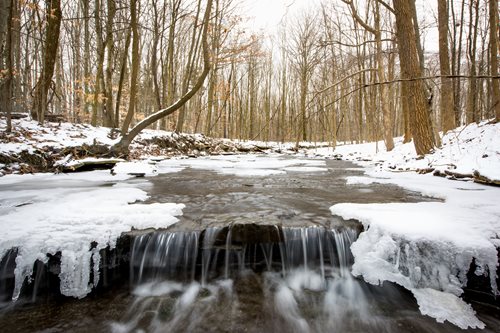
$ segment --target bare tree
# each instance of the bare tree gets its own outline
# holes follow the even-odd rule
[[[203,60],[204,58],[203,70],[195,83],[191,89],[179,99],[171,105],[164,109],[159,110],[140,122],[127,133],[123,135],[121,139],[112,149],[115,154],[125,154],[128,152],[128,148],[133,139],[143,130],[155,122],[175,112],[191,99],[202,86],[210,70],[210,59],[208,43],[207,39],[210,16],[213,0],[208,0],[206,6],[203,22],[202,44],[203,50]],[[122,130],[126,129],[125,125]]]
[[[300,122],[297,140],[301,139],[306,141],[308,137],[307,128],[307,110],[306,106],[310,80],[313,73],[320,60],[321,54],[319,44],[320,36],[320,32],[315,22],[315,17],[311,14],[306,14],[297,21],[290,35],[290,45],[288,50],[294,68],[297,73],[300,87],[299,94],[300,101],[298,106]]]
[[[421,70],[416,42],[416,33],[413,23],[415,15],[408,0],[393,0],[396,19],[396,24],[399,55],[401,66],[401,75],[403,79],[415,79],[412,81],[408,81],[407,90],[409,101],[410,123],[415,147],[417,154],[421,155],[426,154],[432,151],[435,145],[430,118],[427,107],[427,103],[424,84],[422,80],[416,79],[421,77]]]
[[[60,0],[46,0],[46,17],[47,25],[45,35],[44,56],[42,70],[35,88],[32,113],[32,117],[42,123],[44,122],[44,118],[47,110],[48,102],[48,92],[51,85],[52,81],[59,43],[60,27],[62,19],[61,3]]]
[[[12,128],[11,117],[13,102],[13,77],[14,73],[13,54],[13,42],[12,33],[14,6],[14,0],[2,0],[0,3],[0,12],[2,19],[0,22],[0,94],[1,106],[6,115],[7,125],[6,132],[11,132]]]
[[[130,78],[130,91],[129,106],[128,111],[123,123],[121,131],[123,138],[126,137],[126,134],[134,116],[136,100],[137,88],[137,84],[139,68],[139,41],[138,22],[137,18],[138,14],[137,5],[137,0],[131,0],[130,7],[131,17],[132,43],[132,68]]]
[[[449,20],[447,0],[438,0],[438,16],[439,38],[439,51],[441,80],[441,93],[440,104],[441,126],[442,131],[445,132],[454,128],[455,128],[455,119],[453,110],[454,106],[454,96],[452,79],[445,76],[451,75],[448,42],[448,24]]]
[[[498,76],[498,50],[499,52],[498,43],[498,26],[499,22],[498,13],[498,0],[490,0],[489,2],[490,46],[490,75],[494,77]],[[493,78],[491,84],[491,90],[492,105],[495,111],[495,118],[496,122],[500,122],[500,84],[497,78]]]
[[[354,19],[365,29],[375,36],[376,49],[377,73],[379,82],[383,82],[386,81],[384,69],[385,68],[383,58],[382,37],[380,11],[380,6],[378,1],[375,1],[374,6],[374,28],[368,24],[359,16],[356,8],[352,0],[341,0],[345,3],[348,4]],[[388,99],[387,89],[385,85],[380,85],[379,88],[383,118],[384,140],[387,151],[390,151],[394,149],[393,131],[393,118]]]

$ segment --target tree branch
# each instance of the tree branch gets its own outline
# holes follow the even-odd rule
[[[203,51],[203,57],[204,63],[203,70],[195,84],[190,90],[171,105],[154,113],[141,121],[135,126],[125,135],[121,139],[112,149],[115,152],[119,154],[124,154],[128,151],[128,147],[134,138],[143,130],[155,122],[171,114],[179,109],[193,97],[202,86],[211,68],[211,64],[208,43],[207,39],[210,16],[213,0],[208,0],[207,2],[206,9],[203,20],[202,43]]]
[[[500,75],[495,76],[485,75],[477,75],[473,76],[469,75],[432,75],[434,76],[429,76],[413,78],[403,79],[403,78],[387,81],[377,82],[366,84],[359,86],[343,95],[331,102],[324,106],[326,107],[330,106],[336,103],[340,100],[362,89],[374,86],[384,85],[403,82],[408,82],[424,80],[444,78],[457,79],[500,79]],[[331,85],[328,89],[333,87]]]

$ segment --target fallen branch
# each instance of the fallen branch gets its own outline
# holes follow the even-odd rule
[[[492,179],[480,174],[478,170],[474,171],[473,176],[474,182],[482,184],[497,186],[500,186],[500,180],[494,179]]]

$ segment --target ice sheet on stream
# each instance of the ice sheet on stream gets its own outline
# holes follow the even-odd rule
[[[140,185],[113,184],[114,180],[124,179],[99,172],[92,172],[73,176],[59,175],[39,175],[24,177],[7,176],[0,179],[0,185],[9,184],[0,191],[0,227],[2,231],[0,242],[0,257],[4,256],[9,249],[17,248],[14,299],[18,299],[24,279],[31,277],[34,261],[48,262],[48,254],[53,255],[60,251],[61,255],[60,289],[62,294],[81,298],[87,295],[99,281],[99,250],[109,246],[113,248],[120,234],[135,228],[164,228],[178,221],[175,216],[182,215],[183,205],[170,203],[139,204],[135,202],[147,200],[148,196],[144,190],[139,189]],[[90,249],[92,241],[97,244],[95,248]],[[89,280],[93,269],[94,282]]]
[[[168,170],[188,167],[193,169],[210,170],[222,174],[241,176],[268,176],[285,174],[288,172],[324,172],[329,170],[325,167],[326,163],[324,160],[304,159],[284,159],[277,155],[258,156],[249,154],[251,155],[237,155],[221,156],[203,157],[195,159],[171,159],[162,161],[157,165],[160,173],[164,170],[168,173]]]
[[[421,312],[442,321],[447,320],[461,328],[474,327],[483,328],[484,324],[476,318],[473,309],[459,297],[463,292],[462,288],[467,284],[467,273],[474,258],[478,268],[476,274],[489,276],[493,293],[498,294],[496,270],[498,265],[497,248],[500,244],[499,240],[500,222],[500,207],[497,200],[500,196],[500,189],[471,183],[457,182],[425,175],[409,174],[392,174],[372,171],[366,171],[371,177],[349,177],[347,183],[353,186],[363,186],[371,183],[394,184],[444,200],[440,202],[369,204],[337,204],[331,207],[332,214],[348,219],[356,219],[364,224],[365,230],[351,248],[355,261],[352,270],[354,275],[363,277],[369,283],[378,284],[384,281],[393,281],[412,291],[420,307]]]

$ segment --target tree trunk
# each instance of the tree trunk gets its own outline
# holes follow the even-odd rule
[[[195,66],[198,56],[198,52],[195,51],[196,47],[199,43],[199,39],[201,35],[197,28],[199,18],[201,9],[201,0],[198,1],[197,9],[195,19],[193,26],[193,31],[191,39],[191,43],[188,56],[188,66],[186,70],[186,73],[183,79],[182,86],[182,95],[188,92],[189,84],[193,76],[193,69]],[[182,132],[184,128],[185,119],[186,115],[186,106],[183,106],[179,112],[177,121],[176,126],[176,131]]]
[[[106,26],[106,39],[107,57],[106,80],[106,104],[104,118],[104,125],[107,127],[116,127],[118,126],[117,122],[114,118],[113,101],[113,81],[112,83],[114,68],[113,69],[114,55],[114,48],[113,31],[114,19],[116,11],[116,7],[115,0],[107,0],[107,6],[108,16]]]
[[[1,23],[6,27],[1,26],[2,32],[5,31],[5,40],[2,35],[1,47],[5,46],[0,54],[0,64],[2,64],[5,60],[5,74],[4,76],[0,74],[0,88],[1,106],[6,115],[6,132],[10,133],[12,130],[11,116],[13,103],[13,75],[14,71],[13,62],[13,45],[12,30],[14,6],[14,0],[4,0],[0,9],[2,12],[6,10],[6,13],[2,13],[2,15],[6,14],[6,22]],[[2,69],[2,65],[0,65],[0,71]]]
[[[44,56],[42,71],[35,88],[32,113],[32,117],[37,120],[41,125],[44,121],[44,118],[47,111],[48,103],[48,93],[50,85],[52,81],[59,43],[60,28],[62,17],[61,4],[60,0],[46,0],[46,14],[47,26],[45,35]]]
[[[448,45],[448,13],[447,0],[438,0],[439,49],[440,67],[440,74],[443,76],[447,76],[451,74],[450,65]],[[441,119],[441,128],[444,133],[456,127],[455,122],[454,109],[453,111],[454,105],[453,84],[452,79],[443,77],[442,76],[441,81],[440,113]]]
[[[125,75],[127,68],[127,60],[128,50],[130,45],[131,35],[131,30],[129,27],[127,34],[121,62],[120,75],[119,77],[118,88],[116,96],[115,114],[114,118],[117,128],[119,127],[120,117],[120,108],[122,92],[125,79]]]
[[[380,92],[380,98],[382,106],[383,116],[383,120],[384,140],[386,147],[386,151],[391,151],[394,149],[393,130],[393,121],[391,110],[389,103],[386,85],[383,84],[379,86]],[[379,4],[377,1],[375,4],[375,28],[376,34],[375,34],[377,53],[376,57],[377,61],[378,76],[379,82],[385,82],[384,64],[382,56],[382,46],[380,26],[380,21]]]
[[[91,125],[96,127],[98,123],[98,117],[102,116],[102,112],[103,108],[102,104],[105,93],[104,80],[104,72],[103,68],[104,64],[105,48],[104,50],[105,45],[102,39],[102,31],[100,14],[101,8],[101,4],[100,0],[95,0],[95,28],[96,32],[97,56],[97,69],[94,86],[94,95],[92,108],[92,112]]]
[[[84,88],[83,89],[83,101],[81,106],[82,108],[82,113],[86,118],[89,107],[87,98],[90,93],[89,83],[90,75],[90,30],[89,17],[90,13],[89,4],[89,0],[81,0],[82,7],[84,19],[84,45],[83,68],[83,76],[82,80]]]
[[[132,44],[132,65],[130,81],[130,91],[129,106],[128,111],[121,130],[122,135],[125,136],[132,121],[135,111],[136,98],[137,90],[137,81],[139,69],[139,37],[137,19],[137,0],[131,0],[131,16]]]
[[[498,76],[498,30],[498,0],[490,0],[489,4],[490,28],[490,76]],[[492,79],[491,86],[492,106],[495,111],[495,118],[496,122],[500,122],[500,87],[499,80],[495,78],[496,79]]]
[[[474,2],[470,2],[469,9],[469,24],[468,45],[467,52],[469,64],[469,74],[471,78],[469,82],[466,112],[466,124],[478,121],[478,85],[475,77],[477,74],[477,42],[478,32],[479,10],[479,1],[477,0]]]
[[[462,43],[464,31],[464,15],[465,1],[462,1],[461,6],[461,10],[460,19],[457,23],[456,18],[454,11],[454,3],[453,0],[450,4],[451,6],[453,17],[454,34],[453,38],[452,59],[453,59],[452,66],[452,71],[453,75],[461,75]],[[459,78],[453,80],[454,100],[454,105],[455,121],[456,125],[461,125],[461,82]],[[461,26],[460,27],[457,38],[457,25]]]
[[[406,0],[393,0],[396,19],[397,38],[398,42],[402,76],[403,79],[415,79],[421,77],[421,71],[418,54],[414,26],[412,22],[414,15],[411,10],[411,4]],[[409,95],[409,102],[410,124],[416,150],[417,154],[422,155],[431,152],[435,146],[430,117],[428,111],[424,84],[422,80],[415,80],[413,81],[408,81],[407,92]]]
[[[300,120],[300,124],[301,128],[300,130],[301,136],[297,137],[297,144],[299,141],[299,137],[304,141],[307,141],[307,113],[306,106],[308,87],[308,73],[304,68],[300,78],[300,105],[299,110],[301,119]]]

